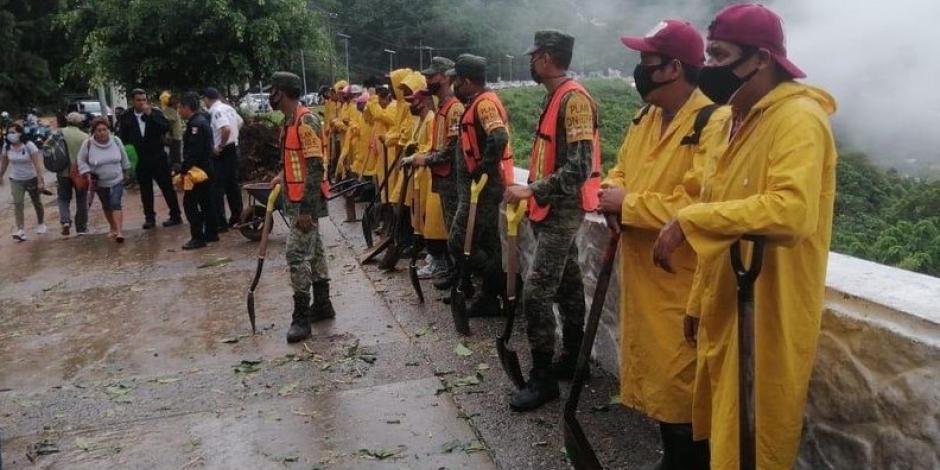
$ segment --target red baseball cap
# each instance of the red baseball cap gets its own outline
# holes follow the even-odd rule
[[[719,12],[709,27],[708,39],[725,41],[742,46],[749,46],[767,49],[772,55],[777,63],[790,75],[794,78],[803,78],[807,75],[786,57],[785,39],[781,19],[777,14],[760,4],[739,4],[726,7]]]
[[[629,36],[622,36],[621,41],[626,47],[640,52],[660,55],[676,59],[685,64],[696,67],[703,67],[705,60],[704,55],[705,45],[701,35],[690,23],[680,20],[666,20],[661,22],[643,37]]]

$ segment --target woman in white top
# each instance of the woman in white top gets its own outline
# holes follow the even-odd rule
[[[90,175],[92,181],[90,186],[97,194],[103,207],[106,218],[110,226],[109,236],[119,243],[123,243],[124,239],[122,229],[123,225],[122,206],[124,183],[128,178],[128,172],[131,166],[123,144],[119,138],[111,134],[108,120],[104,117],[98,117],[92,121],[91,126],[92,135],[81,146],[78,156],[78,170],[81,175]]]
[[[13,199],[16,228],[12,238],[22,242],[26,240],[24,228],[24,217],[25,193],[29,193],[37,218],[36,233],[41,234],[45,233],[47,229],[44,223],[44,209],[40,199],[40,192],[45,190],[43,175],[44,171],[41,161],[40,151],[33,142],[23,142],[24,130],[20,124],[11,124],[7,130],[5,141],[0,152],[0,185],[5,172],[10,168],[10,180]]]

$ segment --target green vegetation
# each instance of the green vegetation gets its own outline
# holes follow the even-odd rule
[[[909,270],[940,276],[940,181],[925,181],[901,176],[894,171],[887,171],[874,166],[866,154],[842,150],[838,166],[838,182],[832,250]],[[599,102],[603,159],[605,171],[614,164],[627,125],[640,105],[639,99],[625,82],[612,80],[586,80],[585,85]],[[509,112],[513,133],[512,140],[516,155],[516,164],[527,168],[530,149],[544,91],[540,86],[505,90],[499,92]]]

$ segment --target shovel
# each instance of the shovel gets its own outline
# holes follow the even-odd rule
[[[394,212],[394,220],[389,230],[388,239],[395,241],[388,248],[379,265],[380,269],[393,270],[401,256],[401,252],[404,247],[405,239],[405,234],[401,233],[404,228],[405,212],[405,199],[407,195],[408,184],[412,175],[410,168],[411,167],[402,167],[402,182],[398,204]]]
[[[421,205],[419,178],[414,175],[413,180],[412,217],[414,230],[414,239],[409,267],[409,277],[413,288],[421,305],[425,302],[423,291],[417,271],[417,263],[419,256],[420,248],[423,243],[423,209]],[[416,173],[417,169],[412,171]]]
[[[738,399],[739,403],[739,446],[741,470],[756,470],[756,423],[754,393],[754,349],[755,345],[754,322],[754,284],[761,270],[764,245],[763,238],[746,236],[744,238],[753,242],[751,264],[746,268],[742,260],[740,239],[731,246],[730,256],[737,283],[738,330],[737,335],[739,353],[738,357],[739,381]]]
[[[521,389],[525,384],[525,379],[522,372],[518,355],[509,345],[509,340],[512,334],[517,302],[517,290],[516,286],[518,267],[518,229],[521,219],[527,208],[527,200],[522,200],[514,205],[507,205],[506,210],[507,234],[507,242],[508,246],[507,261],[506,300],[504,304],[506,321],[502,334],[497,339],[496,346],[499,359],[503,369],[516,387]]]
[[[387,177],[382,183],[373,199],[365,209],[361,222],[363,236],[368,248],[373,248],[373,230],[375,221],[377,216],[376,214],[378,201],[381,199],[381,194],[384,190],[387,194],[387,184],[389,180]]]
[[[488,181],[488,175],[484,173],[478,180],[471,183],[470,200],[469,210],[464,243],[463,263],[461,265],[461,278],[453,290],[451,300],[451,309],[456,331],[462,335],[470,335],[469,321],[466,309],[466,294],[472,287],[471,275],[469,264],[476,219],[477,207],[479,196]]]
[[[247,307],[252,334],[256,334],[256,320],[254,294],[256,288],[259,282],[263,267],[269,234],[273,221],[273,214],[281,189],[281,185],[277,184],[272,189],[268,197],[264,222],[261,234],[261,239],[259,247],[256,271],[248,291],[247,300]]]
[[[565,449],[573,467],[577,470],[599,470],[603,469],[577,418],[577,407],[583,387],[588,375],[587,368],[607,294],[614,262],[620,239],[620,226],[616,216],[606,215],[607,223],[610,230],[610,239],[597,280],[583,341],[579,353],[577,364],[568,399],[565,405],[563,416],[564,439]]]

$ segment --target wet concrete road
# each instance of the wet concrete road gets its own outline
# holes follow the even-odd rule
[[[186,226],[143,232],[137,192],[126,194],[127,242],[121,247],[101,235],[64,239],[59,235],[54,198],[46,198],[50,233],[19,244],[7,236],[13,226],[7,186],[0,187],[0,414],[3,468],[111,468],[482,469],[568,469],[561,439],[559,402],[532,414],[511,414],[506,403],[513,388],[499,368],[493,340],[502,321],[493,319],[473,321],[474,337],[463,340],[453,333],[449,312],[429,283],[424,286],[429,303],[418,306],[404,271],[389,275],[355,261],[364,246],[357,225],[320,219],[328,254],[338,319],[315,326],[313,339],[289,347],[284,341],[291,303],[283,254],[287,228],[278,220],[256,299],[260,334],[251,338],[243,298],[255,265],[255,245],[235,233],[223,234],[222,242],[191,254],[178,249],[189,233]],[[597,373],[582,401],[582,421],[608,468],[640,468],[656,459],[655,430],[647,421],[610,402],[616,391],[615,380]],[[96,202],[91,223],[104,233],[106,226]],[[454,353],[461,340],[473,352],[468,357]],[[27,208],[27,226],[32,227],[33,217]]]

